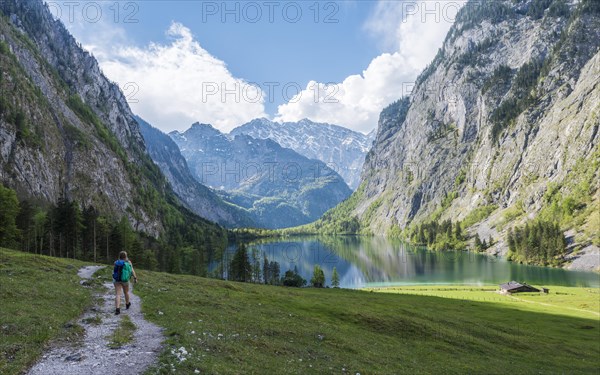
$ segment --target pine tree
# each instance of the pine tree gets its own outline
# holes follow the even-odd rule
[[[455,235],[454,233],[455,238],[459,241],[462,241],[463,238],[462,231],[461,223],[459,222],[457,222],[455,226]]]
[[[42,254],[43,249],[46,244],[45,240],[47,236],[46,228],[45,224],[47,217],[46,212],[39,210],[34,216],[34,230],[35,252],[37,254]]]
[[[20,202],[19,207],[20,205],[19,213],[16,218],[15,222],[20,234],[21,240],[21,249],[25,251],[29,252],[32,244],[32,238],[33,222],[33,218],[35,214],[35,208],[26,200]]]
[[[82,217],[83,230],[82,239],[83,258],[93,260],[95,263],[97,260],[97,236],[98,222],[99,212],[91,205],[83,210]]]
[[[419,228],[419,232],[418,239],[419,237],[418,243],[421,244],[425,244],[426,242],[425,231],[423,225],[420,225]]]
[[[265,252],[265,254],[263,254],[263,276],[264,284],[269,284],[270,282],[270,268],[268,259]]]
[[[15,191],[0,185],[0,246],[9,247],[14,247],[17,243],[19,236],[19,232],[16,223],[16,219],[19,212],[19,203]]]
[[[483,245],[480,238],[479,234],[476,234],[475,239],[475,248],[477,251],[481,251],[483,249]]]
[[[516,251],[516,246],[514,234],[512,228],[509,228],[507,236],[508,243],[510,253],[515,253]]]
[[[252,281],[256,283],[260,283],[262,276],[260,261],[260,253],[258,249],[254,248],[252,250]]]
[[[332,287],[337,288],[339,287],[340,282],[338,273],[336,267],[333,267],[331,283]]]
[[[275,261],[271,261],[269,264],[269,275],[270,277],[269,284],[274,285],[280,285],[280,265],[279,263]]]
[[[249,259],[247,250],[245,244],[240,244],[230,264],[229,275],[229,279],[235,281],[243,282],[247,282],[251,280],[252,274],[252,267]]]
[[[181,266],[181,250],[178,248],[173,248],[175,249],[171,249],[169,259],[169,267],[168,272],[175,274],[180,274],[182,273]]]

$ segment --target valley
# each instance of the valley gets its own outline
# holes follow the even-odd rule
[[[163,2],[88,3],[84,9],[97,9],[98,20],[65,18],[64,4],[39,0],[3,0],[0,11],[0,374],[72,372],[74,373],[215,374],[561,373],[592,374],[599,372],[600,286],[600,2],[593,0],[530,0],[468,1],[455,7],[456,15],[448,18],[446,3],[438,21],[430,23],[420,1],[407,11],[405,2],[314,3],[297,20],[230,22],[237,8],[211,19],[222,10],[214,3],[191,1],[167,5]],[[140,281],[132,285],[136,305],[131,311],[114,309],[113,262],[124,250],[135,265]],[[540,288],[541,293],[499,294],[498,285],[513,281]],[[263,92],[252,80],[288,90]],[[257,100],[247,98],[248,89],[258,90]],[[127,357],[141,363],[119,366]]]

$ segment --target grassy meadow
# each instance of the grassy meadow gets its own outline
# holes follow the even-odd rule
[[[299,289],[238,283],[188,276],[138,270],[139,281],[133,290],[141,297],[146,318],[164,328],[165,341],[159,364],[146,373],[153,374],[236,374],[328,374],[453,373],[490,374],[498,373],[531,374],[547,373],[596,374],[600,368],[600,348],[599,295],[597,289],[550,287],[550,295],[524,294],[516,296],[518,300],[494,292],[495,287],[466,287],[432,286],[379,289],[369,291],[334,289]],[[92,303],[90,290],[80,286],[75,272],[84,263],[0,250],[1,311],[0,374],[15,374],[24,370],[41,354],[45,343],[63,332],[67,322],[77,317],[86,306]],[[110,278],[110,270],[103,269],[97,282]]]
[[[216,373],[220,374],[269,373],[321,374],[325,373],[374,374],[405,373],[597,373],[600,367],[599,319],[593,312],[597,310],[598,290],[580,290],[568,288],[571,292],[552,300],[562,308],[554,312],[554,307],[515,301],[472,300],[459,295],[450,298],[431,295],[405,294],[333,289],[292,289],[221,281],[140,271],[140,281],[135,291],[144,299],[144,310],[150,320],[166,328],[167,347],[161,358],[161,365],[148,373],[165,374],[174,369],[183,373]],[[481,296],[503,297],[492,292],[480,291]],[[572,305],[585,311],[570,310]],[[534,300],[536,296],[522,296]]]
[[[83,332],[82,327],[76,324],[68,324],[83,313],[86,307],[93,303],[92,290],[81,286],[76,272],[86,263],[73,260],[31,255],[23,252],[0,249],[0,374],[16,374],[32,365],[43,352],[45,345],[51,340],[63,340],[75,345]]]

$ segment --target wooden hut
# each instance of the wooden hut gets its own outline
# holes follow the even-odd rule
[[[510,282],[502,284],[500,284],[500,289],[501,293],[508,294],[523,292],[539,292],[541,291],[525,283],[519,283],[515,281],[510,281]]]

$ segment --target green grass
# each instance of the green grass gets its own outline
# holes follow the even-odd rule
[[[450,299],[466,300],[496,304],[520,310],[588,319],[600,319],[600,289],[593,288],[550,286],[548,294],[536,293],[521,293],[510,295],[498,294],[498,285],[482,286],[442,286],[428,285],[426,286],[410,286],[366,289],[370,291],[383,293],[406,294],[439,297]]]
[[[228,282],[200,278],[139,271],[140,282],[135,289],[144,301],[143,308],[148,319],[166,328],[166,348],[161,357],[161,365],[148,372],[164,374],[174,372],[193,373],[197,369],[202,373],[230,374],[249,373],[344,373],[406,373],[494,373],[493,368],[503,373],[595,373],[600,366],[599,327],[598,317],[588,311],[566,309],[571,303],[584,310],[597,310],[598,290],[569,288],[567,294],[550,294],[547,299],[561,308],[517,301],[493,302],[484,297],[500,297],[492,292],[478,291],[481,300],[463,298],[467,291],[461,291],[457,298],[331,289],[294,289]],[[554,292],[568,289],[550,287]],[[538,296],[518,296],[533,299]]]
[[[142,299],[146,318],[165,328],[165,348],[160,357],[160,364],[147,372],[163,374],[181,373],[242,374],[284,373],[299,374],[348,373],[445,373],[512,373],[516,374],[561,373],[577,374],[596,373],[600,366],[599,321],[599,289],[558,287],[550,286],[550,295],[521,294],[510,297],[494,293],[495,286],[483,287],[426,286],[380,289],[375,292],[338,289],[300,289],[236,283],[195,277],[138,270],[139,281],[134,290]],[[75,275],[82,262],[37,256],[0,249],[1,310],[0,374],[19,374],[37,358],[48,340],[65,334],[65,324],[78,316],[91,300],[91,289],[81,288]],[[114,342],[121,346],[130,340],[135,326],[124,317]],[[77,337],[77,326],[72,325],[73,337]],[[104,276],[111,271],[106,269],[100,272]]]
[[[119,323],[119,325],[113,332],[110,337],[110,341],[108,345],[111,349],[116,349],[120,348],[125,345],[132,342],[134,337],[134,333],[137,327],[135,325],[131,320],[129,316],[123,316]]]
[[[488,205],[484,206],[478,207],[470,212],[465,218],[462,223],[463,228],[469,228],[475,224],[480,222],[489,217],[493,211],[495,211],[498,207],[495,205]]]
[[[33,364],[42,353],[45,345],[51,340],[61,338],[61,341],[76,342],[82,333],[82,327],[68,323],[78,317],[92,301],[91,289],[81,287],[77,271],[85,263],[77,261],[39,256],[0,248],[0,374],[16,374]]]

